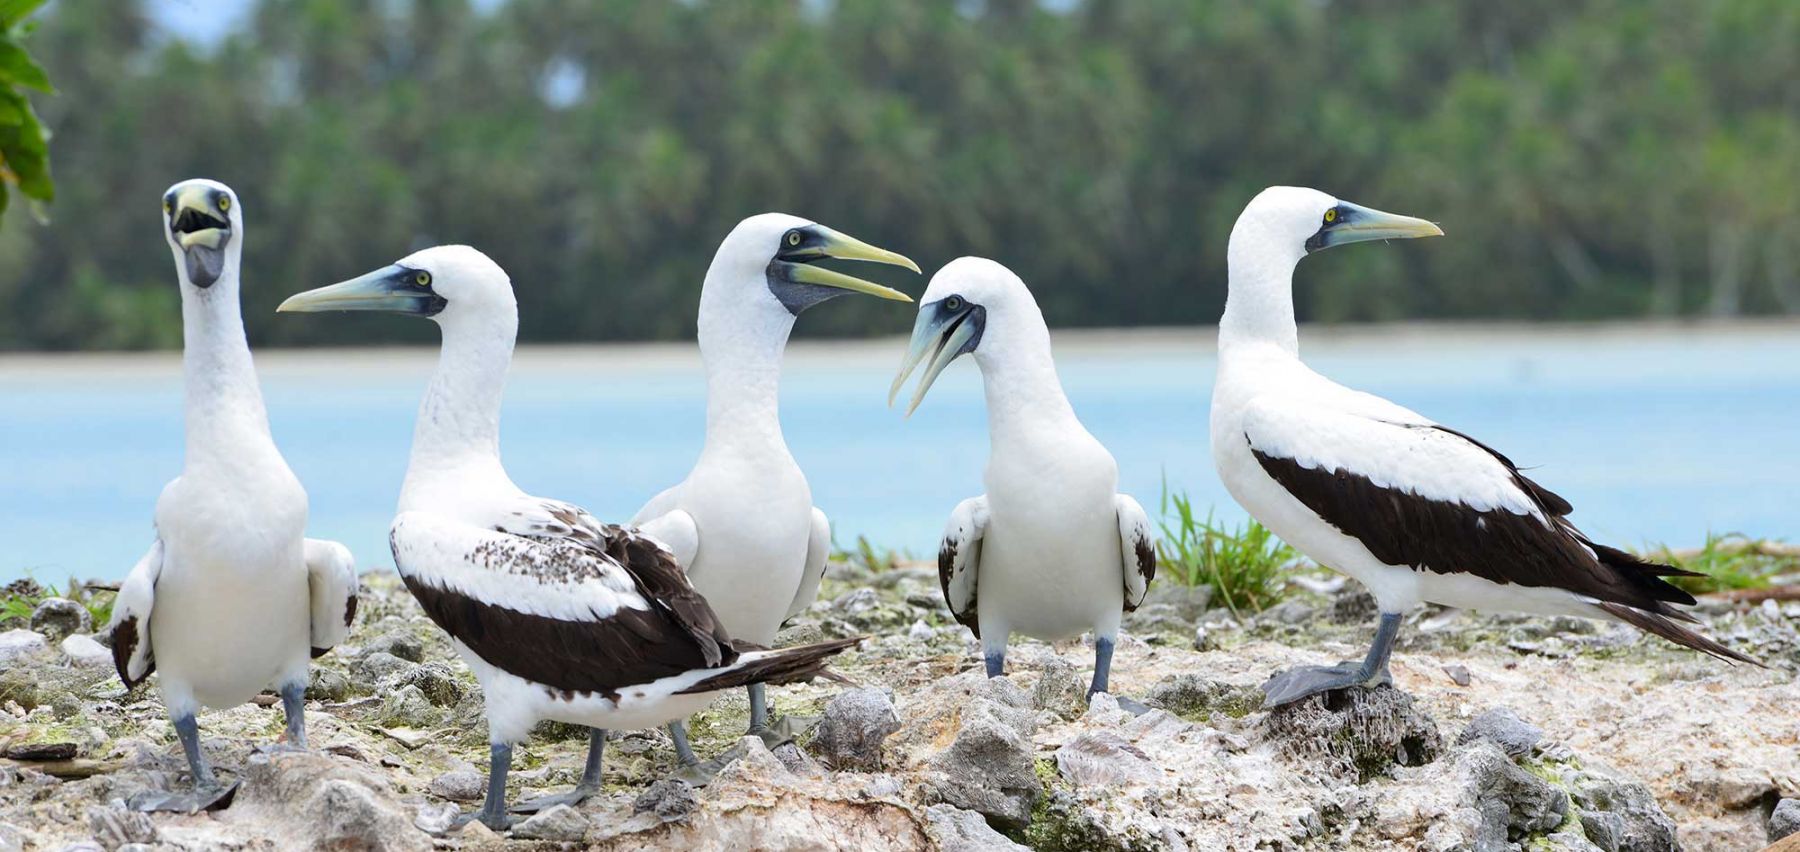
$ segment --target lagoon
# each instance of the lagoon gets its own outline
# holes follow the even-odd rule
[[[1527,326],[1409,325],[1302,329],[1303,353],[1315,368],[1340,381],[1390,398],[1493,445],[1576,505],[1573,520],[1594,537],[1626,545],[1698,546],[1710,530],[1784,539],[1800,532],[1800,325],[1777,322],[1685,325]],[[122,576],[150,544],[153,501],[182,463],[180,356],[160,353],[136,355],[0,356],[0,582],[28,574],[44,582]],[[784,429],[841,546],[864,536],[877,545],[929,557],[954,503],[979,492],[988,439],[977,370],[968,358],[949,369],[910,421],[884,405],[903,340],[868,341],[797,341],[789,350],[782,394]],[[622,521],[649,497],[683,477],[698,453],[704,421],[704,391],[697,351],[689,344],[524,348],[515,361],[502,421],[503,456],[515,480],[528,491],[582,503],[603,520]],[[260,351],[256,356],[276,440],[311,496],[310,534],[348,543],[365,569],[392,565],[385,537],[406,462],[416,404],[434,362],[435,349]],[[1211,471],[1206,414],[1214,363],[1210,328],[1060,333],[1055,346],[1065,387],[1084,423],[1119,459],[1122,484],[1154,514],[1164,479],[1233,524],[1244,518]]]

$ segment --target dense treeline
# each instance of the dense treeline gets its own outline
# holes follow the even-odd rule
[[[674,337],[690,333],[700,277],[720,236],[742,215],[774,209],[800,213],[912,256],[929,270],[963,253],[996,257],[1026,277],[1055,325],[1210,323],[1223,304],[1225,239],[1237,211],[1260,186],[1294,182],[1444,223],[1449,238],[1353,252],[1301,267],[1303,315],[1322,320],[1434,317],[1570,318],[1800,312],[1800,5],[1786,0],[1548,0],[1424,4],[1375,0],[1280,0],[1276,2],[757,0],[604,3],[261,0],[244,30],[202,50],[160,31],[136,2],[57,0],[28,41],[60,91],[35,100],[50,129],[58,196],[48,226],[15,214],[0,229],[0,348],[170,347],[180,339],[171,263],[158,229],[159,193],[178,177],[213,176],[237,187],[248,219],[246,314],[258,343],[355,342],[431,332],[390,322],[315,322],[272,314],[283,295],[360,272],[427,244],[455,241],[482,246],[513,273],[528,339],[591,341]],[[911,315],[873,300],[842,300],[802,324],[811,333],[901,332]],[[871,272],[918,293],[924,283]]]

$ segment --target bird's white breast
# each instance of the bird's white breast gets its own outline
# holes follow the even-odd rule
[[[989,518],[978,567],[977,607],[985,622],[996,617],[1012,631],[1050,640],[1068,638],[1085,630],[1115,628],[1122,611],[1124,594],[1116,507],[1116,464],[1103,447],[1083,430],[1013,435],[995,444],[986,475]]]
[[[182,477],[171,483],[157,503],[157,526],[165,554],[151,617],[153,651],[165,690],[189,691],[194,699],[208,706],[228,706],[243,702],[279,678],[304,673],[309,653],[309,595],[304,550],[307,499],[297,480],[278,456],[271,459],[248,453],[234,465],[190,464]]]
[[[700,543],[693,565],[685,566],[694,585],[707,599],[731,637],[761,644],[771,643],[801,582],[811,529],[812,500],[807,481],[784,447],[781,452],[744,453],[728,451],[707,451],[682,487],[676,506],[694,516]]]

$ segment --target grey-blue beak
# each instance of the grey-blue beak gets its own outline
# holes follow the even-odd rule
[[[291,296],[278,307],[279,312],[377,311],[433,316],[445,307],[446,301],[432,289],[431,276],[425,271],[394,264],[353,279]]]
[[[1340,202],[1326,214],[1326,220],[1315,234],[1307,240],[1306,247],[1309,252],[1351,243],[1375,240],[1402,239],[1444,235],[1440,227],[1427,220],[1380,211],[1347,202]]]

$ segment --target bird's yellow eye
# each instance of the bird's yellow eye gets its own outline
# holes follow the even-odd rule
[[[230,196],[221,195],[217,201],[218,208],[222,211],[229,211],[231,204]]]
[[[1327,223],[1333,223],[1337,218],[1337,210],[1334,208],[1328,209],[1324,215],[1324,221]]]
[[[173,209],[172,201],[165,199],[163,202],[163,209],[166,215],[172,213]]]
[[[421,288],[430,286],[431,280],[431,276],[428,272],[422,271],[418,271],[415,275],[415,284]]]
[[[790,247],[796,247],[801,243],[802,237],[799,231],[790,231],[787,236],[786,241]]]

